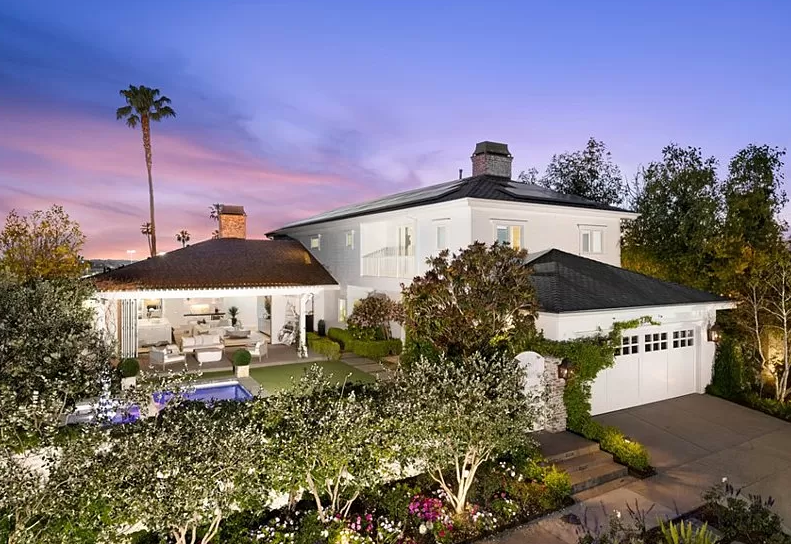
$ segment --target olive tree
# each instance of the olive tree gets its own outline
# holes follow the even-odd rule
[[[346,384],[339,386],[315,364],[291,389],[276,396],[273,409],[277,419],[273,428],[273,448],[277,453],[276,488],[293,495],[300,489],[306,489],[314,499],[320,519],[327,521],[335,514],[346,515],[362,490],[380,482],[384,476],[383,467],[392,453],[386,423],[376,402],[373,390],[360,395]]]
[[[480,466],[499,455],[530,444],[529,432],[538,413],[539,398],[525,396],[525,373],[516,360],[504,353],[486,357],[475,354],[456,361],[433,361],[422,357],[407,368],[400,368],[393,382],[393,411],[399,413],[409,428],[410,442],[403,445],[411,452],[415,464],[425,466],[444,492],[450,504],[458,514],[464,511],[468,494]]]

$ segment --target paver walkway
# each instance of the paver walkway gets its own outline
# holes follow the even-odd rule
[[[646,445],[658,474],[574,505],[565,511],[492,539],[496,544],[538,543],[557,544],[561,543],[576,544],[581,533],[580,526],[563,521],[564,514],[573,513],[590,528],[605,524],[615,509],[625,513],[627,504],[645,510],[651,509],[648,520],[655,524],[658,517],[673,517],[689,512],[702,504],[701,493],[726,477],[734,486],[745,488],[743,492],[771,496],[776,500],[774,510],[783,517],[786,525],[791,525],[791,424],[724,400],[706,395],[690,395],[595,417],[600,423],[617,426],[629,436]]]

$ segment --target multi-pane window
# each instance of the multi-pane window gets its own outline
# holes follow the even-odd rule
[[[678,348],[689,347],[694,345],[694,335],[693,330],[682,330],[678,331],[673,331],[673,348]]]
[[[599,254],[603,253],[603,232],[601,229],[587,228],[580,229],[581,237],[580,241],[581,247],[581,253],[586,254]]]
[[[447,226],[441,225],[436,227],[436,247],[439,251],[447,248]]]
[[[313,249],[319,249],[320,251],[320,235],[315,235],[310,237],[310,248]]]
[[[522,227],[518,225],[507,225],[505,226],[501,225],[496,227],[496,240],[501,244],[510,244],[515,249],[519,250],[522,246]]]
[[[644,335],[645,344],[644,351],[648,352],[664,350],[668,349],[668,345],[667,341],[668,335],[664,332],[660,333],[656,333],[648,334]]]
[[[341,297],[338,301],[338,318],[339,322],[345,322],[347,317],[347,300]]]
[[[623,336],[620,347],[616,348],[615,352],[615,356],[635,354],[639,352],[639,338],[636,334],[631,336]]]
[[[345,244],[347,248],[353,248],[354,246],[354,231],[347,231],[345,235]]]

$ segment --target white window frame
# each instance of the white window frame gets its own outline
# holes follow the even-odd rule
[[[448,249],[448,224],[437,224],[435,227],[435,245],[436,249],[440,251]],[[440,233],[442,233],[441,239],[440,241]]]
[[[508,238],[507,242],[513,247],[518,250],[524,249],[525,226],[524,222],[504,220],[492,220],[493,228],[493,241],[495,242],[499,241],[498,232],[501,229],[506,229],[508,234]],[[514,245],[512,237],[514,227],[519,229],[519,236],[518,245]]]
[[[322,235],[318,234],[316,235],[312,235],[310,238],[310,249],[315,249],[320,251],[321,249],[321,236]]]
[[[352,249],[354,249],[354,230],[349,230],[351,231],[346,231],[345,236],[345,247]]]
[[[583,255],[600,255],[605,253],[605,235],[606,227],[599,225],[579,225],[579,253]],[[599,236],[599,245],[598,250],[595,246],[594,241],[597,232]],[[586,234],[588,237],[588,248],[586,251],[584,242]]]

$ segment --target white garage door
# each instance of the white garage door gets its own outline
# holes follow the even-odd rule
[[[696,392],[696,358],[698,338],[698,328],[691,324],[669,327],[649,327],[623,332],[621,347],[616,352],[615,363],[612,368],[602,371],[592,385],[592,414],[598,414],[645,404]]]

